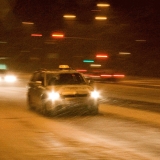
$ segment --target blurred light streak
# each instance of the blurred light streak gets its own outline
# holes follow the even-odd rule
[[[75,71],[82,72],[87,72],[87,70],[83,69],[78,69]]]
[[[107,17],[103,16],[97,16],[96,15],[95,20],[107,20]]]
[[[103,3],[99,3],[98,2],[97,7],[109,7],[110,5],[111,4]]]
[[[130,55],[132,53],[126,52],[119,52],[120,55]]]
[[[64,34],[60,33],[53,33],[52,36],[54,38],[64,38]]]
[[[107,55],[99,54],[95,56],[97,57],[95,58],[108,58],[108,56]]]
[[[146,42],[146,40],[134,40],[137,42]]]
[[[1,44],[6,44],[8,43],[4,41],[0,41]]]
[[[42,37],[42,34],[31,34],[32,37]]]
[[[101,64],[92,64],[89,66],[94,67],[101,67]]]
[[[99,76],[103,77],[112,77],[112,75],[105,74],[103,74]]]
[[[27,25],[33,25],[35,23],[31,22],[22,22],[22,24]]]
[[[112,77],[119,78],[124,78],[126,76],[122,74],[112,74],[114,75],[110,74],[101,74],[103,75],[99,75],[103,78],[108,78]]]
[[[84,63],[93,63],[95,61],[93,60],[83,60]]]
[[[113,77],[122,77],[122,78],[126,76],[124,75],[118,74],[114,74],[116,75],[113,75]]]
[[[74,15],[68,15],[70,14],[62,16],[67,19],[75,19],[77,17]]]
[[[0,57],[0,60],[6,59],[10,59],[7,57]]]
[[[95,78],[100,78],[100,76],[98,75],[90,75],[90,77]]]

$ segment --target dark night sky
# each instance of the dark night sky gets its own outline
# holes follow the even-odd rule
[[[20,21],[33,21],[38,31],[43,32],[50,32],[54,30],[65,29],[63,14],[67,13],[67,12],[71,13],[76,14],[77,18],[77,24],[86,24],[86,30],[87,28],[87,24],[92,24],[94,20],[95,13],[90,11],[96,9],[96,3],[102,1],[96,0],[53,0],[17,0],[13,9],[13,12],[17,18],[18,17]],[[134,34],[135,38],[146,38],[152,41],[158,41],[160,36],[160,31],[159,33],[160,25],[160,19],[159,4],[157,0],[104,0],[111,5],[106,14],[108,19],[106,24],[112,26],[109,28],[111,34],[116,32],[118,36],[122,33],[120,29],[122,25],[130,25],[123,33],[126,37],[130,36]],[[101,35],[100,30],[98,35]]]
[[[64,28],[64,23],[63,14],[68,13],[66,12],[76,14],[77,18],[76,18],[78,23],[93,23],[94,19],[95,12],[90,11],[96,9],[96,3],[102,1],[98,0],[52,0],[8,0],[10,1],[4,0],[0,0],[1,4],[5,4],[0,7],[0,13],[2,13],[0,17],[0,23],[7,26],[2,27],[5,30],[12,27],[13,22],[13,16],[18,21],[30,21],[34,22],[37,29],[41,31],[52,30],[56,28]],[[142,32],[142,27],[145,35],[147,31],[150,34],[154,34],[159,31],[160,25],[160,19],[159,4],[157,0],[104,0],[104,2],[111,4],[106,15],[108,17],[107,24],[118,24],[116,25],[125,24],[130,24],[137,31]],[[8,11],[9,7],[7,9],[7,2],[11,5],[10,9],[10,13],[7,14],[6,11]],[[11,17],[11,11],[13,15]],[[2,17],[4,13],[5,17]],[[14,28],[16,26],[13,26],[13,30]],[[6,24],[5,19],[7,22]],[[8,27],[7,25],[8,22]]]
[[[89,8],[94,9],[97,1],[91,0],[81,0],[81,2],[74,0],[42,0],[17,0],[17,2],[14,8],[14,12],[20,19],[28,21],[33,21],[38,24],[40,25],[44,25],[45,23],[43,22],[49,23],[46,25],[51,26],[52,24],[51,22],[57,23],[59,26],[58,21],[60,24],[60,18],[62,14],[67,12],[68,11],[77,14],[77,18],[79,18],[79,20],[85,21],[86,14],[90,14],[92,13],[88,12]],[[152,26],[160,24],[159,19],[160,19],[159,14],[158,0],[109,0],[105,2],[107,2],[111,4],[111,8],[117,13],[117,19],[120,18],[122,22],[123,21],[127,18],[133,23],[147,24],[148,23],[152,24]]]
[[[17,51],[9,49],[4,52],[4,47],[1,47],[0,56],[4,53],[15,55],[23,50],[27,48],[29,43],[32,42],[25,37],[22,21],[27,21],[34,22],[34,32],[42,33],[46,39],[50,37],[50,33],[55,30],[63,30],[66,32],[66,36],[71,37],[78,37],[78,39],[65,39],[64,43],[60,43],[60,44],[64,51],[60,51],[54,46],[53,50],[63,55],[65,51],[72,52],[78,54],[82,52],[86,56],[89,52],[93,53],[93,50],[106,50],[111,55],[116,55],[119,51],[132,52],[131,58],[126,60],[132,68],[139,66],[147,66],[151,70],[159,67],[160,60],[159,59],[160,47],[159,43],[160,39],[160,21],[159,0],[102,0],[102,2],[106,2],[110,4],[110,6],[105,13],[107,20],[105,24],[95,23],[94,17],[97,13],[90,10],[97,10],[96,4],[101,0],[7,0],[0,0],[2,6],[0,6],[0,13],[2,13],[0,17],[0,41],[4,41],[6,39],[10,41],[9,46]],[[66,25],[66,21],[64,23],[63,14],[70,13],[76,14],[76,23],[73,25]],[[39,48],[42,42],[36,40],[36,42],[32,43],[29,47]],[[134,41],[137,39],[143,39],[147,41],[144,43],[138,43]],[[91,39],[98,39],[95,41],[89,39]],[[24,56],[25,55],[21,55],[20,59]],[[84,38],[84,40],[80,40],[80,38]],[[88,37],[89,41],[85,41]],[[119,66],[123,66],[122,62]],[[17,53],[12,53],[12,51]]]

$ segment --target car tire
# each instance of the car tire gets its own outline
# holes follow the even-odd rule
[[[42,100],[41,103],[41,107],[40,111],[43,115],[48,116],[50,115],[50,113],[47,109],[46,104],[44,101],[46,100]]]
[[[53,116],[57,115],[57,111],[55,110],[50,111],[48,108],[50,108],[49,105],[51,105],[50,102],[45,102],[45,100],[42,100],[42,102],[41,113],[46,116]],[[48,106],[47,107],[47,105],[48,105]]]

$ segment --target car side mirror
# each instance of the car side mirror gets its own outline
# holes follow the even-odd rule
[[[34,86],[38,86],[42,85],[42,82],[40,81],[36,81],[34,82],[30,82],[29,81],[28,86],[33,87]]]
[[[87,79],[88,84],[91,85],[95,82],[94,81],[90,79]]]
[[[42,81],[35,81],[35,83],[33,83],[37,86],[38,86],[42,85]]]

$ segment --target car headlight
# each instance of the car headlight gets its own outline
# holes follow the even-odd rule
[[[91,92],[91,98],[98,99],[100,97],[100,93],[99,92],[94,90],[94,91]]]
[[[8,82],[14,82],[18,79],[13,75],[6,75],[4,78],[5,81]]]
[[[48,99],[54,101],[59,99],[60,98],[60,94],[57,92],[52,91],[48,93]]]

